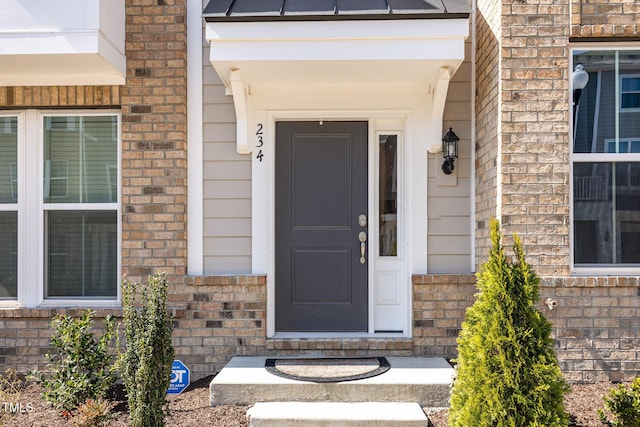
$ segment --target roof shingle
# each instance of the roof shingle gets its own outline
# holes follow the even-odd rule
[[[471,11],[467,0],[210,0],[205,9],[203,15],[207,21],[242,21],[265,20],[325,20],[348,19],[415,19],[438,18],[455,18],[468,17]]]

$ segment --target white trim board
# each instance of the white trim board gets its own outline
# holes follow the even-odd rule
[[[374,109],[374,104],[368,104],[373,109],[351,110],[256,110],[252,115],[251,121],[256,129],[262,124],[264,129],[263,161],[252,154],[252,209],[254,213],[252,221],[252,273],[267,275],[267,336],[272,337],[277,334],[274,327],[275,313],[275,228],[274,224],[275,206],[275,164],[274,157],[275,123],[280,120],[368,120],[369,124],[369,218],[373,217],[376,211],[375,200],[375,154],[376,134],[398,132],[404,145],[404,155],[399,164],[403,171],[405,187],[401,203],[404,227],[400,230],[404,244],[401,253],[399,276],[399,299],[402,307],[393,313],[401,313],[401,325],[387,328],[380,324],[385,308],[376,307],[375,294],[376,257],[369,252],[370,277],[369,286],[370,303],[369,334],[374,334],[376,330],[402,330],[404,336],[410,336],[411,302],[411,273],[426,273],[426,237],[427,233],[426,210],[426,164],[427,152],[423,137],[426,125],[424,121],[412,120],[413,116],[426,114],[427,96],[421,110],[399,110]],[[369,236],[378,235],[375,227],[376,221],[370,221]],[[380,99],[379,106],[389,102],[388,98]],[[339,98],[335,105],[341,105]],[[425,238],[411,238],[415,235]]]

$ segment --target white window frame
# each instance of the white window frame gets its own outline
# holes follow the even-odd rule
[[[570,225],[569,231],[570,247],[570,270],[573,275],[640,275],[640,264],[594,264],[588,265],[580,264],[576,267],[575,258],[575,234],[574,230],[575,216],[574,191],[574,164],[583,162],[592,163],[617,163],[640,162],[640,153],[573,153],[574,142],[573,137],[575,133],[571,124],[570,139]],[[594,43],[589,45],[577,44],[570,48],[568,76],[571,76],[574,68],[574,52],[595,50],[602,51],[622,51],[637,50],[640,54],[640,49],[637,44],[616,43],[613,47],[611,43]],[[620,74],[616,81],[617,87],[614,95],[616,98],[614,104],[617,108],[619,113],[625,112],[640,111],[640,109],[621,109],[622,98],[621,83],[623,77],[640,76],[640,74]],[[573,93],[572,79],[569,78],[569,95]],[[571,107],[569,122],[574,123]],[[606,139],[604,143],[606,148],[611,139]],[[634,140],[637,138],[625,138],[621,140]],[[616,137],[619,132],[616,122]]]
[[[121,302],[120,287],[116,285],[117,293],[115,298],[46,298],[45,279],[45,211],[50,210],[107,210],[116,212],[117,222],[117,267],[118,277],[121,270],[121,240],[122,235],[120,193],[118,189],[118,199],[110,203],[44,203],[44,175],[45,171],[43,157],[44,135],[44,117],[110,116],[115,116],[117,120],[117,163],[121,166],[121,113],[117,110],[20,110],[1,112],[0,116],[18,117],[18,201],[15,205],[18,215],[18,295],[16,300],[0,300],[0,308],[13,307],[119,307]],[[0,205],[1,210],[11,210],[9,204]],[[121,168],[118,166],[118,182],[121,182]]]
[[[19,177],[20,169],[17,169],[16,184],[17,193],[14,193],[13,181],[14,182],[13,176],[14,162],[11,162],[10,168],[12,202],[4,203],[0,203],[0,212],[17,212],[18,221],[17,222],[18,249],[20,246],[20,232],[21,228],[20,224],[21,216],[19,212],[18,198],[20,178]],[[16,142],[17,146],[17,161],[20,162],[20,129],[21,125],[20,114],[16,113],[1,113],[0,117],[13,117],[17,119],[17,126],[18,138]],[[17,307],[19,303],[16,299],[2,299],[0,302],[0,307]],[[21,261],[18,255],[18,278],[20,277]],[[18,280],[17,288],[18,296],[20,295],[20,284]]]
[[[620,99],[619,108],[620,112],[640,112],[640,107],[623,108],[623,95],[626,93],[637,93],[635,92],[623,92],[623,80],[628,79],[636,79],[640,80],[640,73],[638,74],[621,74],[619,77],[619,88],[620,88],[619,92]],[[638,91],[639,97],[640,95],[640,91]]]

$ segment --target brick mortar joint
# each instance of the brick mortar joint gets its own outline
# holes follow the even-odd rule
[[[77,317],[81,315],[85,312],[86,308],[63,308],[42,307],[38,308],[0,308],[0,319],[5,319],[9,320],[14,319],[27,320],[31,319],[38,320],[51,319],[55,314],[68,315],[73,317]],[[122,318],[123,314],[122,308],[118,307],[114,307],[112,308],[91,308],[94,312],[93,319],[102,319],[109,315],[118,318]]]
[[[266,275],[258,274],[240,274],[238,275],[188,275],[184,277],[184,284],[187,286],[197,287],[204,286],[244,286],[249,285],[262,286],[266,286]]]
[[[589,288],[604,287],[623,287],[640,288],[640,276],[556,276],[540,276],[540,281],[541,287],[585,287]]]

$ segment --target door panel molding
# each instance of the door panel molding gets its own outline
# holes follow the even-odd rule
[[[365,229],[359,225],[357,212],[367,213],[369,188],[368,160],[369,140],[367,121],[281,121],[276,123],[275,162],[275,325],[278,332],[342,331],[367,332],[369,319],[368,281],[369,273],[366,258],[361,258],[358,236]]]

